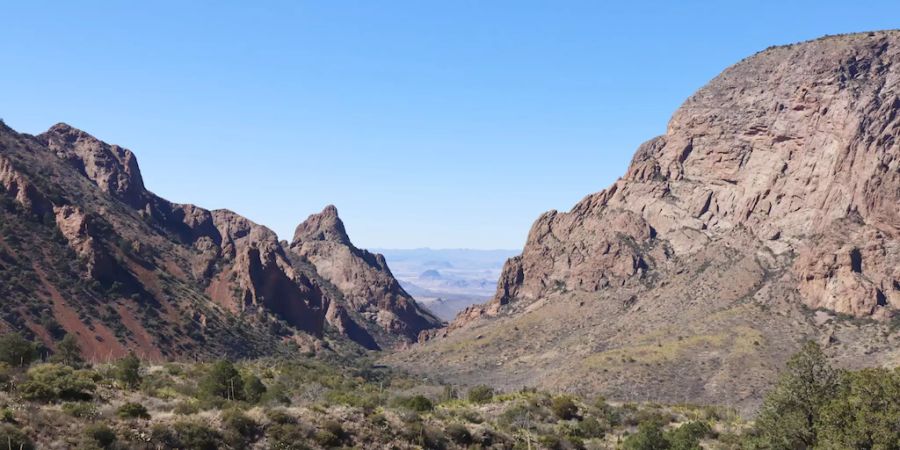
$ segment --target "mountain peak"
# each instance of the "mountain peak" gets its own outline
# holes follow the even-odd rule
[[[346,245],[351,245],[349,237],[346,232],[344,225],[338,214],[337,208],[333,205],[327,205],[320,213],[311,215],[302,223],[296,228],[293,240],[293,245],[305,241],[328,241],[340,243]]]

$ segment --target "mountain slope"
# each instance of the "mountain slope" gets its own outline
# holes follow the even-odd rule
[[[775,371],[804,339],[820,339],[834,357],[848,365],[896,364],[898,336],[889,321],[900,307],[900,69],[900,32],[890,31],[830,37],[794,45],[771,48],[730,67],[685,102],[673,116],[665,133],[640,146],[625,175],[604,191],[588,196],[567,213],[547,212],[534,223],[522,255],[507,261],[493,301],[464,311],[438,339],[397,358],[396,362],[419,370],[508,385],[537,384],[562,389],[603,390],[615,396],[632,398],[729,402],[752,408]]]
[[[76,336],[90,358],[116,357],[132,349],[150,357],[200,357],[225,353],[235,356],[270,354],[282,347],[277,344],[291,342],[315,349],[330,330],[326,315],[344,300],[327,286],[310,263],[289,253],[272,231],[228,210],[211,211],[194,206],[170,203],[145,189],[136,158],[129,150],[103,142],[63,123],[38,136],[24,135],[0,124],[0,198],[3,202],[0,250],[3,308],[2,328],[22,330],[35,335],[52,348],[57,337],[68,332]],[[383,336],[384,343],[390,345],[416,338],[407,334]],[[372,348],[368,340],[359,343]],[[380,297],[366,299],[378,303]]]

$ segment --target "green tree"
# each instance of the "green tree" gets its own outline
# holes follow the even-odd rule
[[[133,388],[139,385],[141,381],[140,368],[141,362],[133,352],[129,352],[129,354],[117,361],[115,367],[114,376],[127,388]]]
[[[259,377],[252,373],[246,373],[243,377],[243,398],[250,403],[258,403],[267,391],[265,384],[261,381]]]
[[[711,428],[709,424],[705,422],[693,421],[682,425],[665,433],[665,437],[669,444],[670,450],[701,450],[699,443],[701,439],[707,436],[711,433]]]
[[[805,449],[815,447],[818,441],[816,427],[822,409],[837,393],[839,373],[831,367],[820,347],[815,342],[807,342],[798,353],[792,356],[774,388],[766,397],[756,421],[754,432],[755,437],[748,443],[751,448],[782,449]]]
[[[213,364],[200,384],[200,389],[203,394],[210,397],[219,397],[231,400],[239,400],[243,398],[243,380],[234,365],[229,360],[219,360]]]
[[[841,449],[848,448],[893,450],[900,449],[900,371],[878,368],[846,373],[842,375],[837,394],[823,409],[817,425],[819,448],[828,449]]]
[[[666,450],[670,448],[669,443],[665,438],[662,428],[662,425],[656,420],[643,422],[638,426],[638,430],[633,434],[628,436],[623,443],[623,448],[627,450]]]
[[[57,348],[55,353],[51,359],[51,362],[57,362],[72,367],[77,368],[82,366],[84,362],[81,349],[74,336],[70,334],[66,334],[64,338],[57,344]]]
[[[0,362],[5,362],[11,366],[22,367],[26,366],[32,362],[37,356],[37,346],[24,338],[18,333],[9,333],[0,336]]]

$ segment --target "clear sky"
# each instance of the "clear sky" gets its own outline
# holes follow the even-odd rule
[[[585,195],[603,189],[623,173],[637,145],[663,131],[670,115],[686,97],[730,64],[764,48],[830,34],[899,27],[900,1],[611,2],[595,1],[370,1],[222,1],[86,2],[4,1],[0,31],[0,117],[17,130],[37,134],[57,122],[65,122],[137,152],[147,187],[170,200],[238,211],[289,239],[297,222],[331,202],[339,208],[352,239],[361,247],[416,247],[519,248],[536,216],[548,209],[567,210]]]

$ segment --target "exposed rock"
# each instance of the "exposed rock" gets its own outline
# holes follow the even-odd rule
[[[313,265],[317,272],[341,292],[347,307],[367,318],[391,334],[403,336],[410,341],[415,341],[421,332],[439,327],[443,324],[428,311],[420,307],[410,295],[406,293],[393,276],[383,256],[359,249],[352,245],[335,207],[329,205],[321,213],[312,215],[297,227],[290,250]]]
[[[447,329],[429,334],[438,337],[392,360],[413,370],[513,388],[530,385],[576,390],[596,388],[624,399],[726,401],[753,407],[774,371],[805,339],[824,339],[833,358],[850,367],[896,362],[893,352],[900,338],[885,321],[861,320],[840,327],[818,324],[809,309],[822,309],[863,319],[887,319],[900,309],[900,84],[900,30],[830,37],[795,45],[770,48],[732,66],[692,96],[674,113],[665,133],[639,146],[625,175],[608,188],[583,199],[569,213],[547,212],[534,223],[522,253],[506,263],[493,301],[463,311]]]

